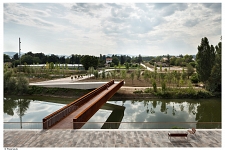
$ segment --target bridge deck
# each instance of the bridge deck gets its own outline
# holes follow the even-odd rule
[[[56,124],[49,129],[73,129],[73,118],[77,115],[79,114],[86,109],[92,104],[98,101],[101,96],[105,94],[112,89],[118,84],[115,83],[109,87],[108,90],[105,90],[101,92],[101,93],[94,97],[78,109],[72,113]]]

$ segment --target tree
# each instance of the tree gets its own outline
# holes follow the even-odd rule
[[[24,63],[29,64],[27,65],[33,64],[33,57],[30,55],[22,55],[21,59],[21,63],[24,64]]]
[[[9,55],[4,54],[4,62],[10,62],[10,58]]]
[[[170,65],[174,66],[177,58],[175,57],[171,57],[170,60]]]
[[[38,64],[40,63],[40,58],[38,57],[34,57],[33,59],[33,63]]]
[[[126,79],[126,70],[122,70],[121,75],[122,73],[122,78],[125,79]]]
[[[142,61],[142,57],[139,53],[139,55],[137,59],[137,64],[138,62],[139,66]]]
[[[28,89],[29,85],[29,82],[27,78],[22,76],[18,76],[17,79],[17,92],[21,94],[26,93]]]
[[[193,56],[191,55],[186,54],[184,57],[184,61],[187,63],[189,63],[193,61],[192,58],[193,60]]]
[[[137,80],[139,80],[140,79],[141,71],[139,68],[139,66],[136,71]]]
[[[48,62],[53,62],[54,63],[59,62],[59,57],[57,55],[51,54],[52,55],[48,57]]]
[[[209,80],[209,90],[213,91],[213,92],[217,91],[215,92],[221,92],[221,56],[222,44],[220,41],[216,47],[215,47],[216,49],[215,64],[212,69],[211,72],[211,74]]]
[[[146,82],[147,85],[149,83],[149,79],[150,75],[148,70],[145,70],[144,73],[144,79]]]
[[[93,56],[86,55],[81,58],[81,63],[85,69],[86,70],[88,70],[89,67],[94,67],[94,69],[98,69],[97,68],[99,62],[97,57]]]
[[[10,79],[12,76],[12,71],[5,71],[4,69],[4,91],[6,91],[10,88],[8,88],[8,84],[10,80]]]
[[[130,76],[132,80],[132,85],[133,83],[134,77],[134,73],[133,70]]]
[[[65,60],[65,56],[61,56],[59,59],[59,63],[62,64],[66,63]]]
[[[117,57],[113,57],[112,59],[112,63],[117,66],[119,65],[119,59]]]
[[[97,70],[94,70],[94,75],[95,79],[98,79],[99,75]]]
[[[166,85],[165,81],[162,81],[161,85],[162,87],[161,89],[163,94],[164,93],[166,92]]]
[[[190,78],[192,83],[198,83],[199,81],[199,79],[197,73],[193,73],[195,74],[192,74]]]
[[[126,62],[125,65],[126,69],[129,70],[129,66],[130,64]]]
[[[131,63],[131,57],[129,56],[126,57],[126,62],[129,63]]]
[[[102,72],[101,76],[102,74],[102,79],[105,79],[105,75],[106,77],[105,72],[106,74],[105,69],[104,70],[103,68]]]
[[[157,85],[155,79],[152,79],[152,84],[154,92],[157,92]]]
[[[13,54],[13,59],[15,60],[19,60],[19,57],[17,52],[14,56]]]
[[[76,55],[72,54],[70,59],[70,63],[73,64],[75,63],[75,56]]]
[[[194,72],[195,71],[193,67],[191,66],[193,65],[187,64],[187,70],[188,80],[190,75],[191,76]]]
[[[125,62],[125,56],[121,55],[120,58],[120,63],[122,66]]]
[[[170,68],[170,55],[168,53],[167,58],[167,62]]]
[[[209,78],[211,73],[212,67],[213,65],[211,61],[215,55],[212,48],[209,46],[209,42],[207,38],[205,37],[201,39],[201,44],[202,45],[198,46],[198,52],[196,56],[196,60],[197,64],[196,66],[196,70],[199,76],[199,80],[203,82],[203,83],[207,83],[206,82]]]
[[[43,53],[36,53],[35,52],[34,57],[38,57],[40,60],[40,64],[45,64],[47,61],[47,56]]]
[[[105,63],[105,60],[104,62],[102,54],[100,54],[99,61],[100,67],[103,67]]]
[[[93,67],[89,67],[88,69],[88,73],[91,77],[92,74],[94,74],[94,68]]]

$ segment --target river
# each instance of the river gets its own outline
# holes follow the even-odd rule
[[[123,100],[114,100],[110,100],[97,111],[82,128],[85,129],[108,129],[112,128],[117,129],[154,129],[159,128],[163,129],[172,128],[221,128],[221,123],[216,123],[221,121],[221,99],[157,99]],[[26,128],[30,129],[37,128],[42,128],[42,119],[49,114],[59,109],[69,103],[73,101],[73,99],[41,97],[15,97],[4,97],[4,129],[11,128]]]

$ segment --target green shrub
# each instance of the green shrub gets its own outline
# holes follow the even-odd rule
[[[12,71],[5,71],[4,74],[4,90],[6,93],[8,89],[9,91],[8,85],[8,81],[9,83],[11,76],[12,78]]]
[[[155,81],[154,80],[152,86],[153,84],[153,88],[154,92],[157,92],[157,86]]]
[[[173,92],[164,91],[166,92],[159,92],[156,94],[158,97],[165,98],[173,98],[172,94],[171,93]]]
[[[16,79],[13,77],[12,77],[8,80],[7,84],[7,88],[12,92],[15,93],[16,91],[16,87],[17,87],[16,83]]]
[[[209,98],[213,96],[211,92],[207,91],[203,91],[201,90],[197,92],[197,97],[200,98]]]
[[[144,92],[141,90],[136,90],[132,93],[136,94],[140,94]]]
[[[164,93],[166,90],[166,85],[164,81],[161,83],[162,87],[162,92]]]
[[[26,93],[28,90],[29,82],[27,78],[22,76],[18,76],[20,77],[17,77],[17,92],[21,94]]]
[[[151,89],[150,88],[146,88],[144,91],[144,93],[150,93],[151,91]]]
[[[173,98],[177,99],[176,98],[180,99],[187,98],[193,99],[204,98],[209,98],[213,96],[211,92],[207,91],[203,91],[203,90],[198,91],[192,88],[183,88],[185,89],[179,88],[167,88],[166,92],[160,91],[155,92],[149,89],[145,89],[145,93],[149,92],[150,93],[154,94],[154,95],[159,97],[162,98]]]
[[[198,83],[199,81],[199,79],[197,73],[193,73],[195,74],[192,74],[190,78],[192,83]]]

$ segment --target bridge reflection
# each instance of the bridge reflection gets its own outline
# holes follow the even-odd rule
[[[108,110],[112,110],[112,112],[109,117],[108,117],[106,121],[101,128],[102,129],[118,129],[122,120],[124,116],[124,112],[125,108],[124,106],[114,105],[116,104],[105,103],[101,108],[101,109]],[[115,123],[110,123],[112,122],[117,122]]]

